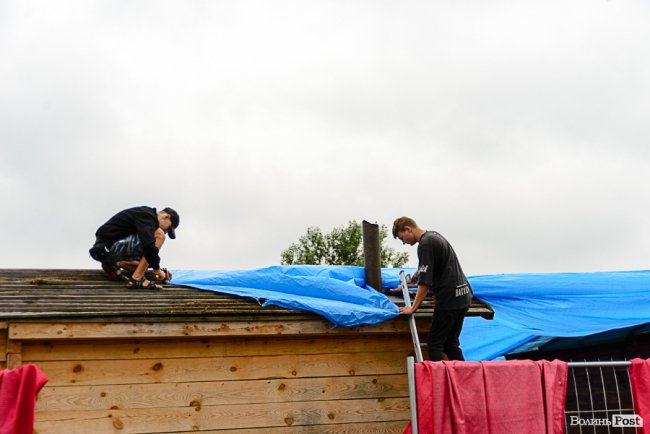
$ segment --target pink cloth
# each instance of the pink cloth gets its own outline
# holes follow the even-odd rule
[[[637,358],[631,360],[630,375],[636,415],[640,415],[644,422],[644,426],[636,429],[638,433],[646,434],[650,434],[650,359],[646,360]]]
[[[27,364],[13,370],[0,370],[0,434],[33,434],[34,413],[36,400],[36,396],[40,390],[47,381],[47,378],[39,368],[34,365]]]
[[[560,434],[564,433],[564,414],[568,367],[563,361],[524,361],[467,362],[451,361],[418,363],[415,370],[417,395],[418,427],[421,434],[439,434],[443,433],[464,434],[504,434],[537,433]],[[411,433],[410,423],[404,433]]]

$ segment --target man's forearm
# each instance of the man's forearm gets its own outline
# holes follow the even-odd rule
[[[418,286],[417,292],[412,304],[412,309],[414,313],[419,307],[422,303],[426,296],[429,290],[429,286],[425,284],[420,283]]]
[[[158,254],[158,249],[154,244],[150,246],[143,246],[143,256],[147,259],[148,265],[155,269],[160,269],[160,258]]]

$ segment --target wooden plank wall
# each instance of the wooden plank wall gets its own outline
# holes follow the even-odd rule
[[[7,331],[8,324],[5,322],[0,322],[0,370],[7,368],[7,351],[8,329]]]
[[[409,410],[405,357],[412,352],[410,336],[402,334],[337,334],[308,337],[290,336],[222,337],[177,337],[139,340],[78,340],[22,341],[22,363],[35,363],[50,379],[38,396],[35,419],[35,432],[39,434],[56,433],[222,433],[226,434],[259,433],[401,433],[408,422]]]

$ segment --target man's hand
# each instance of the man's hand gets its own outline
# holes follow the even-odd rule
[[[429,289],[428,285],[422,283],[418,285],[418,289],[415,298],[410,308],[405,306],[399,308],[399,314],[410,315],[414,313],[419,308],[427,294]]]
[[[154,275],[156,280],[159,281],[167,281],[171,280],[171,273],[165,269],[157,269],[159,270],[154,270]]]

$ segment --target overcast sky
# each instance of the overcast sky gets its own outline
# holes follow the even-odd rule
[[[367,220],[390,226],[395,217],[409,214],[424,228],[438,230],[451,241],[468,275],[522,272],[597,271],[647,269],[650,256],[650,4],[647,0],[329,1],[0,1],[0,268],[97,268],[87,252],[98,226],[120,209],[138,205],[176,208],[182,218],[176,240],[168,240],[161,253],[162,265],[176,269],[250,269],[279,264],[281,252],[313,225],[328,231],[351,220]],[[416,249],[389,238],[388,246],[411,253],[411,265],[416,265]]]

